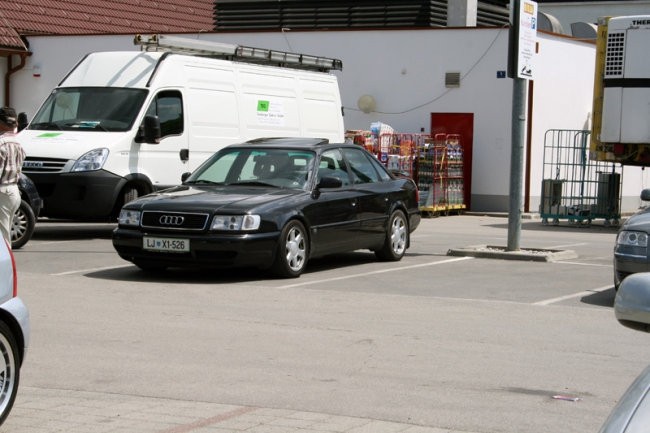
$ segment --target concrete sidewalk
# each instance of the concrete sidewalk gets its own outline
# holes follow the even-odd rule
[[[4,424],[0,429],[0,433],[51,433],[55,432],[80,433],[303,433],[470,433],[414,425],[360,418],[290,410],[228,405],[203,402],[142,397],[138,396],[28,387],[21,387],[13,410]]]

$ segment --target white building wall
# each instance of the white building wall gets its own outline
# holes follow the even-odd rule
[[[399,133],[429,132],[431,112],[474,113],[472,211],[508,211],[511,126],[512,80],[499,77],[498,72],[507,70],[508,29],[429,29],[397,31],[365,31],[238,33],[200,34],[203,39],[334,57],[343,60],[343,71],[338,73],[347,129],[369,129],[371,122],[379,121],[389,124]],[[536,71],[531,168],[531,211],[536,212],[539,201],[542,163],[539,150],[543,143],[543,131],[553,128],[582,129],[591,110],[594,46],[557,36],[540,35],[540,54],[536,66]],[[16,108],[33,116],[42,101],[72,67],[88,52],[112,50],[138,50],[132,43],[133,35],[115,36],[45,36],[29,37],[32,53],[25,69],[15,74],[12,80],[12,100]],[[373,95],[377,103],[376,112],[365,114],[356,106],[359,96]],[[462,79],[459,88],[445,88],[445,72],[460,72]],[[35,66],[40,73],[40,77],[33,76]],[[639,188],[634,186],[634,197],[638,196]]]
[[[547,131],[552,129],[567,130],[590,130],[591,120],[594,75],[595,47],[591,44],[541,33],[538,36],[539,51],[535,61],[535,79],[533,83],[532,111],[531,158],[530,211],[538,211],[540,202],[543,173],[545,140]],[[553,143],[549,135],[549,146]]]
[[[536,61],[536,72],[534,84],[533,109],[531,141],[531,182],[530,211],[535,212],[539,207],[543,174],[543,151],[546,132],[551,129],[590,130],[592,113],[595,53],[592,44],[545,34],[538,34],[539,52]],[[639,196],[641,189],[647,187],[649,179],[642,167],[623,167],[616,165],[617,170],[622,169],[623,176],[622,193],[622,209],[627,212],[637,209],[641,203]]]

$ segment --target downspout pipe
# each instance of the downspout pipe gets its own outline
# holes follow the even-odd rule
[[[10,53],[7,57],[7,63],[8,69],[5,75],[4,86],[4,101],[3,106],[11,106],[10,91],[11,85],[11,75],[20,70],[25,66],[26,62],[26,58],[32,54],[31,52],[23,52],[17,54],[20,58],[20,63],[14,67],[12,67],[12,59],[13,57]]]

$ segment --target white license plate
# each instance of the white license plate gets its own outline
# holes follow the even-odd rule
[[[190,252],[190,244],[189,239],[169,238],[147,237],[143,237],[143,249],[152,251],[175,252]]]

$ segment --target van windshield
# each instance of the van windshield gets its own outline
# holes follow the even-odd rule
[[[147,95],[147,90],[143,89],[95,87],[81,87],[77,88],[60,88],[53,91],[35,116],[28,128],[34,130],[73,130],[118,132],[130,130],[138,114]]]

